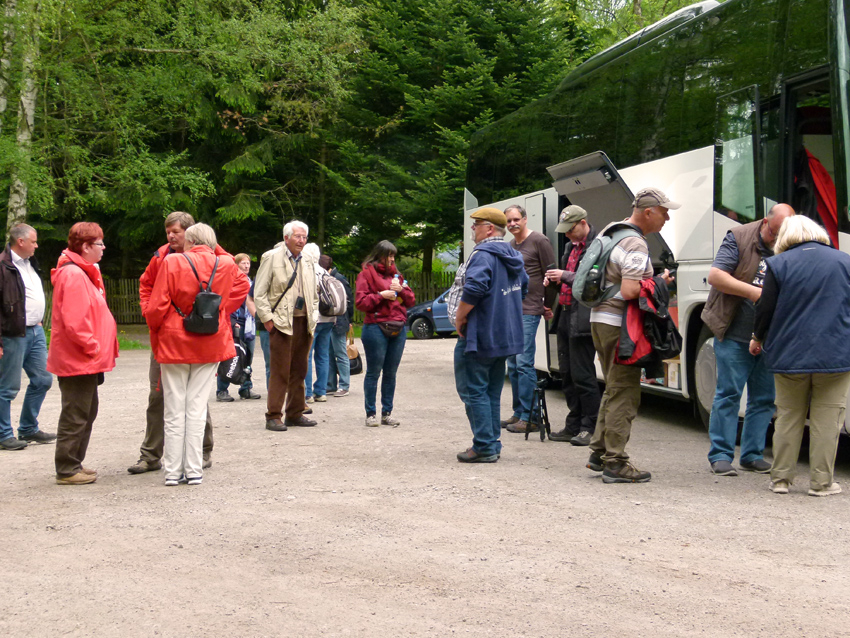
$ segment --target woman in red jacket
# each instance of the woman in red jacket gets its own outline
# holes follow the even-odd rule
[[[105,248],[102,229],[97,223],[79,222],[71,227],[68,238],[68,248],[64,250],[50,276],[53,285],[52,330],[46,369],[58,377],[62,404],[58,427],[55,454],[56,482],[62,485],[80,485],[96,482],[97,472],[83,466],[92,427],[98,411],[98,386],[104,382],[104,373],[113,369],[118,355],[117,328],[106,302],[103,281],[97,263],[101,260]]]
[[[160,363],[164,405],[164,441],[163,460],[166,486],[176,486],[183,477],[189,485],[201,485],[203,472],[202,447],[208,400],[214,384],[217,364],[236,355],[228,316],[245,301],[250,286],[247,277],[239,271],[230,255],[215,256],[216,240],[213,228],[199,222],[185,231],[184,253],[167,255],[162,263],[144,316],[151,331],[155,358]],[[215,268],[211,290],[222,297],[218,312],[218,331],[212,334],[201,334],[186,331],[182,317],[190,315],[202,281],[205,289]]]
[[[379,425],[376,415],[376,400],[378,379],[383,374],[381,385],[381,425],[399,426],[400,422],[392,416],[396,376],[405,346],[407,309],[415,304],[414,294],[395,265],[396,247],[388,241],[380,241],[363,263],[363,268],[356,280],[355,306],[366,314],[361,338],[366,356],[367,367],[364,379],[364,389],[366,416],[365,426],[374,427]]]

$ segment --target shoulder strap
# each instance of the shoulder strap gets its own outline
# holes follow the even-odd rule
[[[199,288],[202,293],[204,290],[203,285],[200,280],[198,273],[193,263],[185,253],[181,253],[189,264],[199,284]]]
[[[209,280],[207,284],[207,292],[211,291],[211,288],[217,268],[219,262],[219,258],[220,257],[216,256],[213,269]]]
[[[276,312],[276,309],[282,300],[294,283],[296,277],[298,272],[298,268],[301,261],[300,257],[296,262],[293,271],[293,273],[285,289],[278,299],[272,307],[272,313]]]

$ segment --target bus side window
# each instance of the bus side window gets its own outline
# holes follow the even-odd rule
[[[761,203],[759,195],[757,142],[759,138],[758,99],[758,90],[755,85],[721,97],[718,101],[715,131],[715,165],[714,210],[743,224],[761,218]]]

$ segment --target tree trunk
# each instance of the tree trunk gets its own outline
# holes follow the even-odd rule
[[[430,277],[433,267],[434,244],[430,238],[425,237],[424,240],[422,263],[422,271],[423,275]]]
[[[642,4],[642,0],[633,0],[633,14],[636,20],[636,24],[641,28],[643,27]]]
[[[16,8],[17,0],[7,0],[5,7],[5,17],[3,33],[3,44],[2,57],[0,57],[0,130],[2,127],[5,114],[7,109],[9,96],[9,89],[11,82],[11,60],[15,37],[14,22],[17,13]]]
[[[23,175],[20,167],[29,163],[32,138],[34,127],[34,117],[38,88],[35,79],[35,61],[38,55],[37,14],[39,5],[35,3],[32,8],[30,22],[23,33],[24,47],[21,76],[22,80],[20,96],[16,138],[19,154],[17,165],[12,171],[10,192],[7,217],[7,233],[15,224],[25,222],[27,215],[27,206],[28,188],[25,171]]]

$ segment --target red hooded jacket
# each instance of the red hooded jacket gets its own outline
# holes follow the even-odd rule
[[[212,286],[212,291],[222,296],[222,302],[219,309],[219,328],[216,334],[204,335],[187,332],[183,325],[183,319],[177,312],[172,304],[176,304],[186,316],[190,313],[199,289],[199,283],[185,256],[192,260],[200,279],[206,285],[212,272],[216,257],[213,250],[206,246],[198,245],[181,254],[169,254],[162,260],[157,277],[146,308],[145,317],[150,329],[155,359],[161,364],[183,364],[220,362],[235,356],[229,315],[242,305],[250,289],[248,278],[239,270],[229,254],[219,255],[219,260]]]
[[[78,376],[106,372],[113,369],[118,356],[117,325],[106,303],[104,286],[99,268],[76,253],[66,249],[61,253],[56,267],[51,272],[51,280],[54,288],[52,306],[52,328],[46,370],[60,377]]]
[[[389,268],[382,265],[367,264],[357,277],[355,287],[355,307],[364,312],[364,324],[388,321],[397,321],[406,322],[407,316],[407,309],[415,304],[415,295],[410,287],[404,287],[396,300],[387,300],[379,292],[390,289],[394,274],[399,274],[399,278],[403,282],[404,278],[393,265]]]

